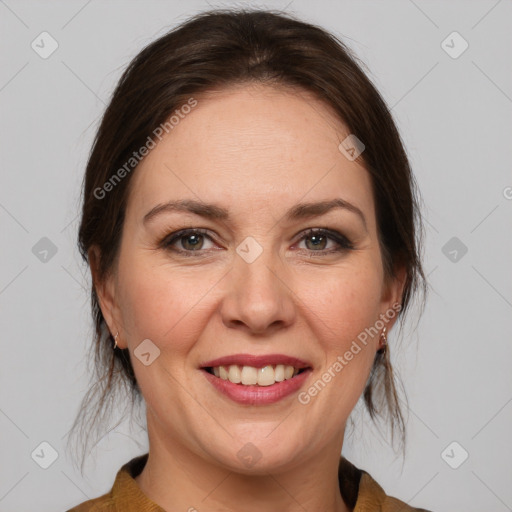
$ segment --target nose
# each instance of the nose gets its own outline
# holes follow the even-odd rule
[[[249,334],[268,334],[287,327],[294,322],[296,311],[293,298],[294,294],[287,281],[286,270],[277,255],[270,250],[264,250],[256,260],[249,263],[236,253],[232,270],[227,275],[227,286],[226,293],[221,306],[221,314],[223,322],[228,328],[242,329]]]

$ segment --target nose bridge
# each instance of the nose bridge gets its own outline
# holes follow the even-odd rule
[[[273,249],[269,241],[264,247],[254,239],[246,240],[237,247],[237,258],[235,258],[235,266],[234,271],[241,280],[239,284],[250,292],[263,295],[270,293],[273,295],[280,292],[279,280],[280,259],[277,251]]]
[[[224,309],[225,321],[238,324],[243,323],[251,330],[261,332],[274,325],[280,324],[285,325],[292,321],[293,313],[293,304],[290,291],[285,284],[285,268],[282,264],[278,252],[273,248],[269,237],[265,237],[266,243],[262,244],[252,237],[248,237],[237,247],[231,275],[231,282],[230,299],[226,298],[226,305]]]

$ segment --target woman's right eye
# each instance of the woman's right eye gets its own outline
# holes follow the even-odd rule
[[[207,234],[207,230],[197,229],[190,229],[182,230],[172,234],[162,242],[162,246],[166,249],[189,256],[195,256],[195,253],[210,249],[211,247],[205,247],[205,239],[212,241],[211,237]]]

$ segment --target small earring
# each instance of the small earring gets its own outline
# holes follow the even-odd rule
[[[387,342],[386,327],[384,327],[381,334],[381,341],[380,343],[378,352],[382,354],[385,354],[387,349]]]
[[[114,337],[114,347],[113,347],[115,351],[115,348],[117,348],[117,339],[119,335],[119,334],[118,330],[116,334]]]

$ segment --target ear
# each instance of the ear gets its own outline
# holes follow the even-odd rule
[[[100,249],[96,246],[91,246],[88,252],[88,259],[90,267],[94,289],[98,298],[100,308],[109,330],[113,337],[119,330],[118,345],[122,349],[126,348],[126,343],[122,333],[122,327],[120,310],[115,298],[116,296],[116,285],[114,275],[109,274],[102,279],[99,276]]]
[[[402,297],[405,284],[407,277],[407,272],[405,266],[402,265],[395,267],[395,275],[385,279],[381,303],[381,314],[385,315],[388,319],[386,327],[388,332],[391,330],[398,317],[398,313],[401,308]],[[391,311],[395,313],[386,315],[386,313]]]

